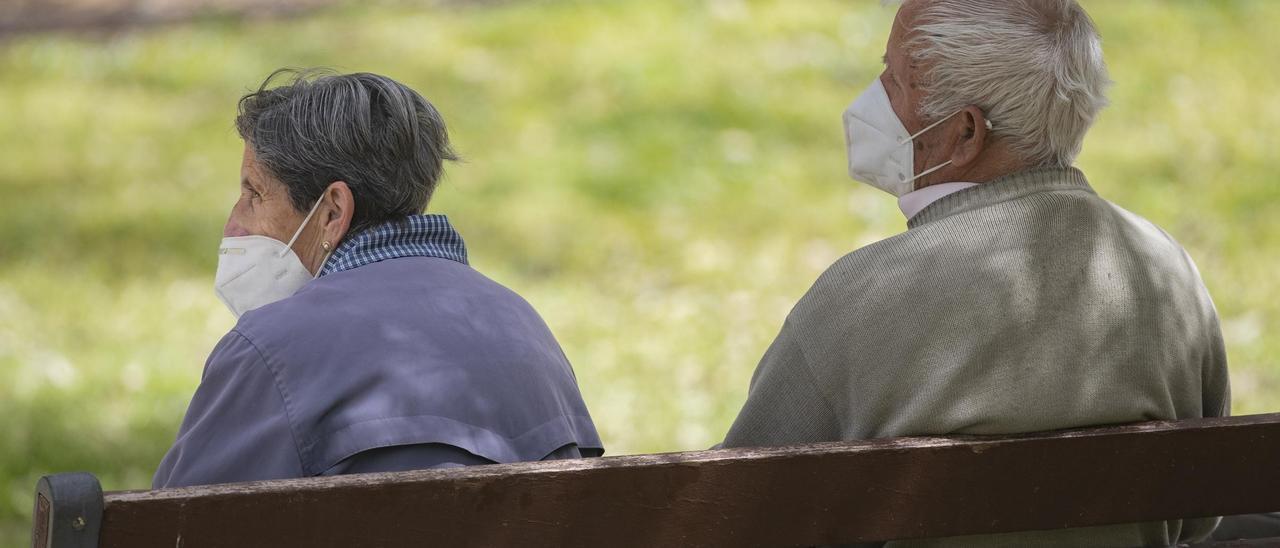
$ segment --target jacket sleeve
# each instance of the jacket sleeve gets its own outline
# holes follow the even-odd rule
[[[347,474],[406,471],[436,468],[446,468],[490,464],[495,464],[494,461],[473,454],[459,447],[440,443],[415,444],[391,446],[366,450],[341,461],[321,474],[325,476]]]
[[[287,407],[286,397],[281,391],[261,352],[243,335],[233,330],[220,341],[208,359],[202,380],[190,404],[175,443],[163,459],[153,479],[153,488],[159,488],[299,477],[304,475]]]
[[[817,383],[803,352],[789,332],[789,323],[764,355],[753,376],[747,400],[726,436],[723,447],[776,446],[825,441],[841,440],[841,430],[836,416]]]

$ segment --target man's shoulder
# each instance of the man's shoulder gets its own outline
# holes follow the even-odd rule
[[[1128,233],[1130,239],[1136,239],[1140,240],[1137,247],[1150,249],[1150,246],[1157,246],[1160,250],[1176,251],[1180,254],[1184,252],[1182,247],[1172,235],[1150,220],[1113,202],[1102,200],[1107,208],[1112,214],[1115,223]]]
[[[932,227],[922,227],[897,234],[849,252],[837,260],[820,275],[800,303],[846,305],[851,301],[862,302],[905,297],[912,285],[928,282],[932,288],[948,283],[949,278],[941,274],[957,254],[966,251],[965,236],[954,231],[936,230]]]
[[[1002,294],[1026,286],[1024,278],[1064,267],[1068,263],[1085,264],[1104,247],[1109,254],[1140,256],[1141,268],[1186,270],[1191,261],[1173,238],[1151,222],[1090,192],[1059,192],[1049,200],[1039,200],[1014,207],[970,210],[923,224],[845,254],[824,271],[793,310],[790,320],[802,323],[813,319],[827,324],[836,315],[851,323],[866,320],[866,311],[902,312],[906,309],[940,302],[955,303],[989,294]]]

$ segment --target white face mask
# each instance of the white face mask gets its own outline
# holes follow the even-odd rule
[[[843,115],[848,157],[849,174],[853,178],[900,197],[914,190],[914,181],[949,165],[950,160],[914,176],[914,161],[912,140],[955,116],[959,111],[932,124],[913,135],[908,132],[894,111],[881,81],[878,77],[865,92],[847,108]]]
[[[220,246],[214,289],[219,298],[237,318],[246,312],[291,296],[315,276],[302,263],[291,247],[297,239],[318,207],[321,200],[317,201],[287,244],[266,236],[224,237]]]

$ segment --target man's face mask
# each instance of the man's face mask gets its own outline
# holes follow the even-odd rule
[[[219,249],[219,258],[215,280],[215,292],[219,298],[237,318],[246,312],[291,296],[315,276],[302,263],[291,247],[317,210],[321,200],[317,200],[288,243],[264,236],[224,237]]]
[[[843,117],[848,155],[848,166],[850,177],[900,197],[912,191],[916,180],[951,164],[950,160],[914,175],[913,140],[963,111],[958,111],[926,127],[913,135],[908,132],[894,111],[881,81],[878,77],[844,112]],[[990,120],[986,123],[990,130]]]

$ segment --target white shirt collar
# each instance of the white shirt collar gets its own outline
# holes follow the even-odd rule
[[[908,220],[933,203],[946,196],[971,187],[978,186],[978,183],[962,182],[951,182],[933,185],[905,194],[899,198],[899,207]]]

